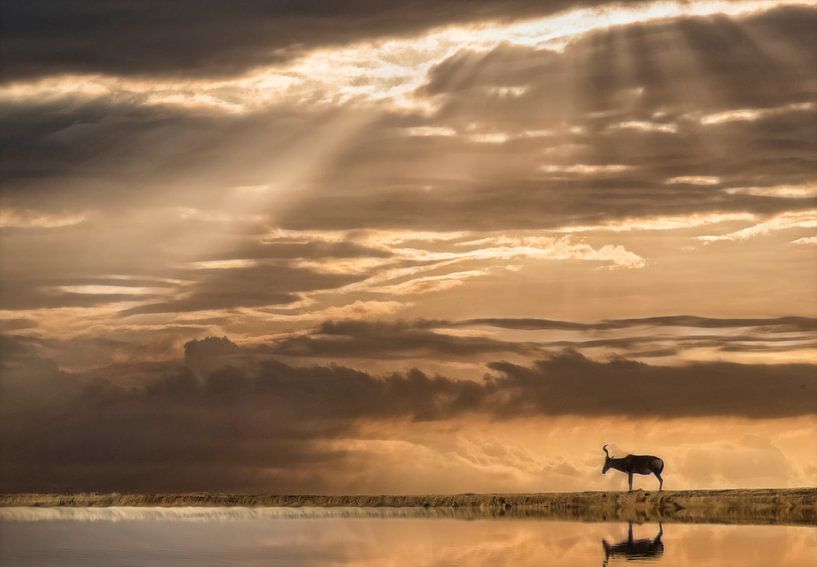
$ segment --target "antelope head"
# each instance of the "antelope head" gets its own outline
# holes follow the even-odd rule
[[[607,445],[606,443],[603,447],[603,451],[604,451],[606,456],[605,458],[605,462],[603,467],[602,472],[604,475],[610,468],[610,464],[611,458],[607,449]]]

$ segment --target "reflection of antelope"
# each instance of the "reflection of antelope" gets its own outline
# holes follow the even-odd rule
[[[662,540],[663,530],[662,524],[659,521],[659,531],[656,537],[652,539],[642,539],[634,540],[632,522],[628,522],[628,539],[614,544],[609,544],[606,540],[602,539],[605,553],[605,559],[603,563],[606,566],[610,558],[622,557],[628,560],[635,560],[658,557],[663,554],[664,548]]]
[[[622,458],[611,458],[607,449],[607,445],[604,445],[603,450],[606,455],[605,463],[602,472],[604,475],[611,468],[628,474],[629,491],[632,491],[633,479],[633,474],[639,474],[644,475],[655,474],[660,483],[659,488],[661,492],[663,485],[663,480],[661,476],[664,466],[663,460],[657,457],[649,455],[634,455],[630,454]]]

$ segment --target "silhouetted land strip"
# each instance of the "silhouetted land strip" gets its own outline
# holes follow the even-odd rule
[[[307,507],[414,508],[440,511],[436,516],[469,518],[490,517],[523,517],[586,521],[612,521],[616,520],[746,524],[800,524],[817,525],[817,488],[795,489],[754,489],[677,491],[591,492],[569,493],[420,495],[357,495],[343,496],[195,493],[165,494],[98,494],[92,493],[70,494],[0,494],[0,506],[77,507],[137,506],[177,507],[184,506]]]

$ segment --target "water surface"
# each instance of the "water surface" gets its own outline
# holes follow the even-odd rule
[[[529,519],[490,519],[477,516],[455,517],[444,511],[408,509],[242,508],[0,508],[0,564],[11,566],[189,566],[228,565],[251,566],[464,566],[501,565],[532,566],[633,565],[642,562],[663,566],[731,566],[784,565],[796,567],[817,565],[817,527],[800,526],[750,526],[744,525],[588,523]]]

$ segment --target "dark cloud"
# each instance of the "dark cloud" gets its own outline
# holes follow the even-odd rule
[[[533,343],[503,341],[485,337],[463,337],[434,332],[431,328],[438,324],[432,321],[400,322],[339,321],[324,323],[309,333],[290,336],[266,345],[264,351],[272,354],[300,357],[392,359],[429,357],[439,359],[466,358],[478,355],[502,353],[533,354],[541,349]]]
[[[5,126],[0,134],[3,150],[0,163],[5,178],[4,197],[14,197],[14,191],[23,188],[29,191],[38,189],[37,181],[62,180],[64,193],[72,181],[81,181],[84,186],[81,193],[73,192],[72,205],[97,206],[111,200],[120,203],[124,197],[132,196],[134,182],[143,189],[165,190],[181,181],[197,183],[197,198],[203,198],[202,191],[216,181],[222,190],[225,185],[250,185],[268,181],[269,176],[258,178],[256,170],[247,171],[247,164],[282,154],[310,132],[316,121],[331,120],[332,112],[318,112],[285,106],[240,116],[203,109],[182,109],[159,105],[145,105],[145,100],[137,96],[113,98],[100,96],[89,100],[68,95],[49,100],[31,99],[0,104],[0,116]],[[176,189],[181,203],[190,206],[189,193]]]
[[[533,318],[481,318],[449,323],[449,324],[466,326],[477,325],[486,325],[490,326],[510,329],[529,330],[561,330],[578,331],[604,328],[608,328],[605,323],[584,323],[543,319]]]
[[[799,100],[809,100],[815,95],[814,69],[817,57],[807,46],[817,40],[814,24],[817,12],[807,7],[783,7],[740,19],[723,16],[691,17],[614,27],[590,33],[567,46],[563,53],[503,43],[490,53],[463,50],[432,69],[427,83],[418,91],[424,96],[446,96],[443,116],[455,120],[478,107],[485,107],[495,119],[517,123],[520,114],[532,119],[531,127],[591,112],[601,118],[643,113],[641,117],[666,122],[678,111],[710,112],[722,107],[743,108],[764,108]],[[501,96],[492,87],[524,87],[528,89],[519,97]],[[651,116],[657,110],[669,111],[669,116]]]
[[[245,365],[246,357],[240,348],[225,337],[208,337],[201,340],[194,340],[186,343],[184,349],[184,358],[185,364],[196,376],[206,376],[215,371],[229,367],[240,367]]]
[[[143,327],[137,326],[129,327],[125,325],[109,328],[102,334],[96,329],[91,328],[73,336],[62,338],[42,331],[32,324],[27,327],[8,328],[3,330],[3,343],[0,349],[9,360],[16,360],[22,353],[49,361],[57,367],[83,376],[87,374],[92,377],[101,373],[112,377],[117,384],[143,383],[156,378],[156,364],[160,366],[170,360],[177,360],[184,344],[193,339],[212,335],[215,330],[200,320],[193,323]]]
[[[20,318],[3,319],[0,323],[0,332],[6,332],[33,328],[37,326],[36,320],[28,318],[22,317]]]
[[[41,355],[42,340],[35,338],[0,335],[0,395],[0,406],[3,410],[3,426],[8,425],[6,419],[7,415],[12,417],[25,414],[26,408],[29,404],[39,405],[49,403],[60,398],[67,388],[75,387],[76,383],[70,379],[70,375],[61,372],[57,363],[52,359]]]
[[[297,293],[339,287],[365,278],[365,275],[324,273],[311,270],[279,265],[263,265],[244,268],[196,270],[196,280],[182,296],[174,300],[137,306],[123,311],[124,315],[194,311],[214,309],[226,309],[238,307],[253,307],[291,303],[300,298]]]
[[[638,358],[646,358],[672,356],[685,350],[700,349],[708,349],[724,352],[768,352],[789,352],[814,349],[817,345],[813,335],[788,336],[780,337],[758,336],[689,335],[680,337],[666,336],[641,336],[584,340],[568,340],[546,341],[539,343],[540,348],[565,348],[582,350],[592,348],[607,348],[625,352],[627,356]]]
[[[536,362],[532,368],[506,363],[493,363],[488,366],[502,375],[492,384],[519,391],[518,405],[542,413],[614,415],[618,414],[666,417],[721,415],[737,415],[751,417],[776,417],[813,414],[817,398],[813,365],[749,365],[729,363],[698,363],[675,367],[652,366],[623,359],[606,363],[592,361],[571,350],[550,359]],[[510,413],[520,410],[511,404]],[[779,388],[782,396],[772,395]]]
[[[362,257],[385,258],[393,255],[388,250],[366,246],[348,241],[333,242],[317,241],[301,241],[282,238],[276,240],[252,243],[219,255],[209,256],[201,260],[252,259],[310,259],[333,258],[357,258]]]
[[[608,349],[637,358],[672,356],[686,350],[706,349],[724,352],[782,352],[814,348],[817,319],[804,317],[722,319],[691,316],[667,316],[582,323],[541,319],[477,319],[458,321],[428,320],[386,322],[370,321],[328,321],[311,330],[282,337],[259,348],[259,352],[298,359],[359,360],[416,360],[437,361],[466,360],[477,361],[488,360],[498,354],[523,356],[527,360],[561,349]],[[532,336],[527,340],[513,340],[488,336],[465,336],[445,333],[446,329],[488,326],[502,329],[532,331],[566,331],[580,333],[577,337],[555,339],[544,336]],[[695,329],[723,330],[722,334],[702,334]],[[683,333],[663,332],[664,328],[683,329]],[[740,334],[731,333],[740,328]]]
[[[64,307],[92,307],[111,303],[147,301],[159,297],[158,293],[176,286],[164,280],[151,277],[139,277],[124,279],[90,275],[100,273],[117,273],[127,275],[135,271],[141,276],[162,275],[165,266],[155,264],[144,271],[140,268],[150,262],[145,259],[138,260],[123,252],[129,249],[144,251],[145,242],[131,242],[118,254],[112,254],[105,244],[100,245],[97,238],[90,237],[94,244],[89,243],[89,233],[81,229],[76,230],[70,227],[57,229],[50,234],[32,234],[26,230],[4,232],[4,261],[0,266],[0,308],[12,310]],[[138,295],[128,292],[135,288],[145,287],[151,289]],[[110,238],[108,245],[126,235],[121,234]],[[86,253],[90,245],[95,247],[96,254]]]
[[[637,182],[622,190],[608,190],[593,185],[592,181],[556,182],[515,179],[494,182],[476,181],[472,183],[444,181],[440,183],[430,178],[431,195],[420,187],[408,190],[404,187],[384,187],[377,193],[313,194],[292,205],[282,217],[282,226],[298,230],[312,229],[393,228],[409,228],[421,230],[537,230],[611,223],[627,218],[719,212],[749,212],[765,216],[792,210],[810,209],[817,206],[817,199],[772,197],[732,196],[710,188],[703,190],[699,187],[687,190],[671,189],[656,183],[650,188],[639,192]]]
[[[22,310],[44,308],[71,307],[92,307],[111,303],[130,302],[141,300],[148,300],[156,296],[150,295],[143,295],[137,298],[133,295],[124,293],[120,294],[114,293],[92,293],[54,292],[37,288],[28,287],[28,282],[21,282],[4,280],[0,290],[0,308],[12,310]]]
[[[598,363],[569,350],[526,367],[498,361],[489,365],[493,373],[480,382],[429,376],[416,370],[379,377],[340,366],[291,367],[263,356],[245,360],[244,367],[211,365],[212,370],[195,376],[188,366],[166,365],[153,381],[137,387],[119,387],[101,377],[87,382],[59,371],[54,364],[36,355],[31,347],[13,340],[3,346],[2,453],[1,490],[254,490],[293,490],[294,471],[306,467],[317,473],[310,488],[320,491],[343,452],[326,447],[325,441],[352,434],[359,420],[445,420],[478,412],[504,419],[540,415],[618,415],[634,417],[734,416],[781,417],[814,414],[817,407],[817,373],[813,364],[753,365],[722,363],[699,363],[676,367],[651,366],[626,360]],[[187,345],[188,364],[204,358],[234,360],[241,350],[226,339],[209,339]],[[37,374],[36,387],[26,380]]]
[[[243,0],[228,7],[214,0],[183,0],[169,4],[156,0],[135,3],[118,0],[67,1],[56,4],[47,0],[8,0],[2,6],[2,32],[3,80],[67,73],[105,73],[117,75],[171,75],[184,77],[238,74],[254,67],[288,59],[315,47],[336,45],[384,36],[421,32],[431,27],[489,19],[500,20],[543,15],[575,7],[605,4],[602,0],[543,1],[521,0],[457,0],[442,2],[424,0],[396,3],[387,3],[364,0],[323,1],[303,0],[298,2]]]
[[[594,323],[583,323],[530,318],[486,318],[466,320],[450,323],[456,325],[486,325],[511,329],[530,330],[573,330],[578,331],[619,329],[642,326],[708,328],[713,329],[724,328],[761,327],[765,332],[817,331],[817,318],[792,316],[769,318],[715,318],[685,315],[651,317],[607,320]]]

